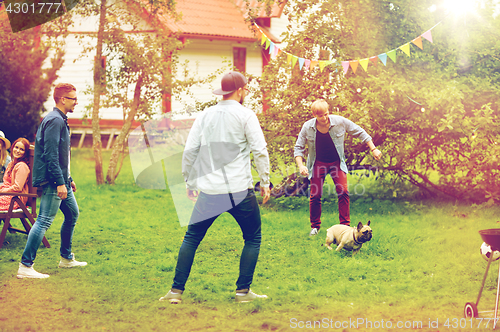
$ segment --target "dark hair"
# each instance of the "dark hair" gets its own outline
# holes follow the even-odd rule
[[[66,83],[60,83],[56,85],[54,89],[53,97],[56,103],[57,103],[59,99],[63,97],[68,93],[72,91],[76,91],[76,89],[72,84]]]

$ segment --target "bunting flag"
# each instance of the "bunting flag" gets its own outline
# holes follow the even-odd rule
[[[425,38],[426,39],[430,42],[433,43],[432,34],[431,35],[431,30],[428,30],[428,31],[421,35],[421,37]]]
[[[332,61],[319,61],[320,70],[323,71],[324,68],[334,62]]]
[[[299,65],[299,69],[301,70],[304,64],[305,60],[304,58],[300,58],[298,59]]]
[[[343,61],[341,62],[344,72],[344,74],[347,74],[349,67],[349,61]]]
[[[262,45],[266,42],[267,38],[267,37],[266,35],[262,33],[261,40],[261,45]]]
[[[311,60],[307,59],[305,59],[304,64],[304,66],[305,70],[309,70],[311,64]]]
[[[389,58],[395,63],[396,63],[396,49],[395,49],[393,50],[392,50],[386,53]]]
[[[356,73],[356,70],[359,63],[358,60],[353,60],[355,61],[349,61],[351,67],[353,71],[353,73]]]
[[[274,52],[275,45],[272,41],[270,44],[269,50],[269,54],[271,55],[275,53]]]
[[[413,43],[422,50],[423,50],[422,37],[423,36],[420,36],[415,39],[411,41],[413,42]]]
[[[385,53],[378,55],[378,57],[382,62],[384,65],[385,66],[386,66],[387,60],[387,54]]]
[[[359,63],[363,69],[367,72],[369,60],[368,58],[360,60],[359,59]]]
[[[279,47],[275,46],[274,58],[278,57],[281,52],[281,49]]]
[[[329,65],[334,64],[335,71],[337,72],[341,66],[345,75],[346,75],[351,67],[353,73],[355,74],[359,64],[363,68],[365,72],[368,72],[368,67],[371,61],[373,66],[376,66],[379,59],[387,67],[387,58],[390,58],[395,64],[397,57],[397,50],[401,51],[411,58],[411,43],[423,51],[423,42],[422,37],[433,44],[433,40],[431,31],[442,22],[439,22],[433,27],[414,39],[396,48],[381,54],[357,60],[341,61],[337,61],[337,59],[329,60],[312,60],[289,53],[282,50],[268,37],[264,33],[257,24],[253,23],[257,27],[257,31],[261,33],[260,40],[261,45],[267,50],[273,59],[278,57],[281,53],[285,53],[287,63],[294,67],[298,61],[299,66],[299,70],[313,70],[318,64],[321,72]]]
[[[410,57],[410,43],[406,43],[408,44],[405,44],[399,47],[399,49],[400,49],[406,54],[407,54],[408,57]]]

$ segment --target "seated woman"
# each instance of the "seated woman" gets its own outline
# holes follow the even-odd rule
[[[3,182],[3,177],[6,169],[11,160],[7,150],[10,148],[11,144],[9,140],[7,139],[2,131],[0,131],[0,186]]]
[[[11,155],[12,160],[7,167],[3,179],[3,183],[0,187],[0,193],[5,192],[11,192],[28,193],[28,185],[27,181],[30,171],[28,164],[29,162],[29,152],[30,144],[28,140],[24,138],[19,138],[12,144]],[[0,195],[0,210],[8,210],[10,204],[13,196]],[[27,197],[20,197],[21,201],[26,204]],[[14,205],[14,210],[19,208],[17,201]]]

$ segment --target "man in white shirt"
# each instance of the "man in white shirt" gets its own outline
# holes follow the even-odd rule
[[[264,205],[270,197],[269,180],[269,158],[263,133],[255,113],[242,105],[247,92],[246,85],[248,81],[241,73],[231,72],[224,75],[221,82],[221,87],[212,93],[223,96],[223,100],[216,105],[205,110],[197,117],[189,134],[183,155],[182,171],[186,184],[188,197],[196,202],[187,231],[180,249],[172,288],[160,301],[167,300],[171,303],[179,303],[189,275],[197,247],[214,221],[222,213],[229,212],[237,221],[242,231],[245,243],[240,260],[240,269],[235,298],[236,302],[249,302],[259,298],[267,298],[267,295],[256,295],[250,289],[261,245],[261,223],[260,212],[253,188],[253,181],[251,173],[250,152],[252,153],[261,182],[261,193]]]

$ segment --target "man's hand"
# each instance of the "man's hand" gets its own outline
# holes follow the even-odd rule
[[[376,149],[375,148],[372,152],[373,156],[377,161],[381,159],[382,154],[380,150]]]
[[[186,189],[187,194],[188,198],[194,202],[196,202],[198,195],[198,191],[194,191],[189,189]]]
[[[63,200],[67,198],[67,189],[65,184],[57,186],[57,196]]]
[[[76,192],[77,188],[76,189],[76,185],[74,181],[71,182],[71,187],[73,192]]]
[[[262,204],[266,204],[270,197],[270,189],[269,187],[265,187],[261,186],[261,191],[260,191],[262,198],[263,196],[263,200]]]
[[[302,165],[299,168],[300,173],[303,177],[307,177],[309,175],[308,170],[308,168],[306,166]]]

